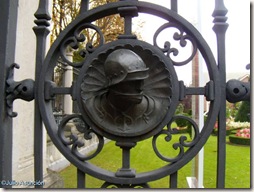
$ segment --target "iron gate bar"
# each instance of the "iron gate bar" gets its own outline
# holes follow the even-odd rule
[[[83,189],[86,188],[86,173],[81,170],[77,167],[77,188]],[[81,0],[81,3],[79,15],[84,13],[88,11],[89,9],[89,0]],[[73,100],[76,100],[75,96],[74,98],[75,87],[73,86],[75,86],[73,83],[72,88],[72,96]]]
[[[175,11],[177,14],[178,10],[178,0],[171,0],[171,10]]]
[[[35,94],[34,117],[34,181],[43,181],[43,128],[41,115],[38,102],[38,93],[37,89],[38,87],[40,74],[45,55],[46,51],[46,38],[50,31],[48,28],[51,24],[47,21],[51,20],[50,15],[48,12],[48,0],[40,0],[38,8],[35,14],[33,15],[35,16],[37,20],[33,21],[38,25],[33,28],[33,29],[36,36],[36,57],[35,66],[36,64],[35,71]],[[35,185],[35,188],[43,188],[43,185]]]
[[[52,90],[52,85],[50,81],[47,88],[46,87],[47,94],[45,94],[45,96],[46,100],[50,100],[53,99],[56,95],[61,94],[68,94],[73,95],[73,90],[72,88],[62,87],[56,87],[53,89]]]
[[[1,0],[0,3],[1,10],[0,13],[0,24],[1,22],[0,39],[0,90],[1,93],[0,98],[0,116],[1,114],[0,123],[0,181],[8,181],[12,181],[12,149],[13,137],[12,118],[9,117],[7,113],[6,102],[6,78],[8,74],[9,69],[14,62],[15,55],[16,39],[17,20],[18,6],[18,0],[14,1],[6,0]],[[0,182],[0,188],[11,188],[11,185],[7,185],[5,186]]]
[[[77,168],[77,188],[82,189],[86,188],[86,174],[84,172]]]
[[[178,178],[177,180],[178,176],[178,171],[175,172],[170,175],[170,188],[175,188],[173,189],[177,188],[177,182]]]
[[[226,165],[225,167],[226,159],[226,71],[225,48],[225,36],[228,25],[226,22],[227,18],[226,15],[228,11],[227,10],[224,4],[224,0],[215,0],[215,8],[213,13],[214,21],[214,25],[213,29],[217,37],[217,54],[218,52],[217,59],[218,67],[220,75],[221,85],[221,102],[220,109],[218,117],[218,139],[217,152],[218,150],[217,159],[217,188],[225,188],[225,173]]]
[[[73,23],[66,29],[67,33],[63,32],[55,43],[56,44],[62,41],[65,36],[71,33],[67,31],[82,22],[83,16],[89,22],[110,15],[119,13],[126,19],[125,26],[126,27],[125,34],[117,42],[109,44],[112,46],[123,46],[121,43],[144,49],[148,45],[136,43],[131,33],[131,19],[139,12],[152,14],[178,24],[168,25],[163,25],[160,30],[168,26],[177,28],[181,33],[181,35],[177,34],[175,40],[184,40],[181,38],[186,38],[191,41],[187,36],[181,36],[184,32],[192,35],[196,42],[197,46],[206,62],[208,68],[211,81],[204,87],[192,88],[187,88],[183,86],[179,86],[181,90],[176,90],[179,101],[187,95],[205,95],[211,102],[208,118],[204,127],[209,131],[199,133],[197,124],[191,119],[185,116],[177,116],[171,117],[166,129],[156,132],[148,136],[153,137],[153,145],[154,151],[158,157],[170,163],[158,169],[137,174],[130,167],[130,150],[139,140],[132,142],[128,139],[119,140],[115,139],[117,145],[122,149],[122,167],[116,173],[105,170],[86,161],[96,156],[101,150],[104,144],[103,137],[88,127],[85,121],[83,127],[77,126],[78,131],[84,133],[84,138],[88,140],[91,138],[90,132],[94,132],[97,136],[99,140],[99,145],[97,151],[93,154],[87,157],[78,153],[77,146],[82,146],[82,144],[75,135],[71,135],[71,142],[60,137],[63,135],[61,128],[69,121],[76,117],[83,121],[83,116],[79,114],[69,115],[62,120],[57,130],[49,129],[51,120],[55,123],[55,119],[48,119],[47,109],[43,104],[53,97],[56,94],[68,94],[72,95],[74,100],[76,99],[76,88],[73,84],[70,88],[63,88],[55,87],[50,84],[44,83],[47,66],[42,66],[43,60],[47,64],[49,58],[50,62],[54,55],[50,49],[46,59],[44,59],[45,54],[46,38],[50,30],[48,30],[50,17],[48,11],[48,0],[41,0],[37,11],[35,14],[37,26],[33,28],[37,38],[36,56],[35,93],[35,116],[34,145],[34,176],[37,181],[43,181],[43,175],[42,114],[51,137],[55,139],[54,143],[67,159],[71,161],[77,168],[77,184],[79,188],[84,188],[86,173],[106,181],[101,188],[112,186],[123,188],[133,188],[138,187],[149,188],[148,182],[169,176],[171,188],[177,188],[177,171],[196,155],[200,149],[206,142],[211,132],[218,113],[219,127],[218,139],[217,182],[217,188],[225,188],[225,168],[226,148],[225,144],[226,134],[226,99],[230,102],[235,102],[243,100],[250,100],[250,83],[242,83],[236,80],[232,80],[226,83],[225,48],[225,35],[228,25],[225,16],[227,12],[223,0],[215,0],[215,9],[213,13],[214,21],[214,25],[213,29],[217,37],[218,59],[218,69],[215,63],[213,56],[206,42],[195,28],[179,16],[161,6],[137,1],[138,0],[123,0],[118,3],[114,3],[92,10],[85,15],[84,10],[88,10],[88,1],[82,1],[81,6],[81,13]],[[0,6],[4,8],[0,15],[0,20],[4,27],[0,32],[0,65],[6,70],[1,70],[0,75],[1,80],[0,89],[3,90],[0,99],[0,112],[1,116],[0,125],[0,177],[1,181],[12,181],[12,124],[11,115],[8,116],[6,101],[11,108],[12,102],[9,97],[10,87],[20,83],[14,82],[13,75],[15,52],[18,0],[14,2],[6,0],[0,2]],[[163,156],[159,151],[156,145],[157,138],[161,135],[166,134],[165,140],[169,142],[172,135],[177,132],[171,128],[172,122],[178,118],[187,120],[194,128],[196,137],[190,142],[185,142],[186,138],[181,136],[178,143],[174,143],[174,148],[180,147],[180,151],[183,151],[182,147],[190,147],[185,153],[179,153],[176,157],[172,158]],[[31,94],[24,96],[19,91],[14,97],[26,100],[33,99]],[[168,50],[156,46],[156,40],[154,45],[166,54],[173,50],[170,46]],[[171,4],[172,10],[177,11],[177,1],[171,0]],[[90,27],[99,33],[100,29],[90,23]],[[11,185],[4,186],[0,181],[0,187],[11,188]],[[186,27],[184,30],[177,27],[180,24]],[[154,53],[160,55],[158,50],[152,49]],[[179,64],[175,62],[174,65],[184,65],[184,62]],[[53,53],[57,46],[53,45]],[[91,53],[98,50],[90,49]],[[31,84],[29,91],[34,89]],[[49,91],[45,96],[43,91]],[[72,143],[72,149],[67,147]],[[72,65],[80,69],[81,65],[77,66]],[[118,172],[121,177],[116,177]],[[27,82],[26,79],[21,82]],[[11,75],[7,75],[9,71]]]
[[[81,3],[80,10],[79,14],[83,13],[89,10],[89,0],[81,0]]]

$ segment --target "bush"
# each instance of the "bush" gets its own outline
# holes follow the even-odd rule
[[[175,115],[180,115],[188,117],[191,117],[191,110],[188,111],[188,113],[184,112],[184,105],[181,103],[180,103],[177,108],[175,112]],[[182,118],[178,118],[175,120],[175,124],[176,123],[178,127],[185,127],[189,125],[190,124],[188,120]]]
[[[183,118],[179,117],[175,119],[175,122],[178,127],[177,130],[179,131],[176,133],[188,133],[190,136],[191,137],[192,128],[191,123],[187,120]],[[175,114],[176,115],[184,116],[186,117],[190,117],[192,116],[192,112],[189,108],[189,110],[185,110],[184,107],[185,106],[181,103],[180,103],[177,108]]]
[[[185,127],[189,125],[190,124],[188,120],[181,118],[179,118],[175,120],[176,123],[178,127]],[[188,116],[188,114],[182,114],[180,115],[187,116]]]
[[[237,121],[242,122],[250,122],[250,116],[249,118],[250,112],[250,102],[246,101],[243,101],[236,115],[235,119],[236,123]]]
[[[234,135],[230,135],[229,138],[229,140],[231,143],[243,145],[250,145],[250,138],[239,137]]]

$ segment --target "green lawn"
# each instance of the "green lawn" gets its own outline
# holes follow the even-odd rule
[[[250,188],[250,147],[237,145],[227,144],[226,147],[227,151],[226,170],[226,188]],[[131,152],[131,167],[136,169],[137,172],[142,172],[158,168],[166,164],[155,155],[152,148],[151,139],[138,143],[138,144]],[[204,165],[204,188],[216,188],[216,162],[217,149],[216,145],[217,141],[217,136],[211,136],[205,146],[204,151],[205,158]],[[105,169],[115,172],[121,165],[121,150],[115,146],[114,142],[110,142],[105,145],[101,153],[95,158],[91,162]],[[59,173],[64,180],[65,188],[76,188],[76,167],[71,166]],[[186,177],[192,176],[192,168],[193,162],[190,162],[178,171],[178,188],[187,188]],[[86,179],[86,188],[100,188],[103,183],[103,181],[87,176]],[[157,181],[151,182],[148,184],[153,188],[168,188],[168,177]],[[172,148],[160,138],[158,142],[162,152],[164,148]],[[174,141],[179,139],[175,136]]]

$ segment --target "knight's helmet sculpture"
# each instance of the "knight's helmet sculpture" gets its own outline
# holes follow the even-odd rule
[[[217,63],[206,41],[195,27],[177,13],[177,1],[171,1],[172,10],[155,4],[134,0],[121,0],[114,3],[109,3],[91,10],[86,10],[87,1],[82,1],[81,12],[58,37],[48,52],[41,68],[38,72],[38,78],[35,83],[36,87],[35,99],[38,105],[42,119],[49,135],[55,145],[59,150],[79,171],[79,181],[87,174],[104,181],[103,188],[115,186],[121,188],[148,187],[150,182],[170,175],[170,187],[177,187],[177,171],[194,158],[206,142],[212,131],[220,110],[224,105],[226,92],[221,85],[224,79],[217,66],[223,64],[223,55]],[[175,68],[180,68],[190,64],[198,52],[203,59],[209,74],[209,78],[204,87],[186,87],[183,82],[179,81]],[[175,114],[176,109],[180,102],[189,95],[202,95],[209,103],[208,115],[203,127],[199,127],[195,121],[190,117]],[[153,36],[153,43],[144,42],[134,35],[132,29],[132,19],[141,13],[152,15],[164,19],[165,23],[157,29]],[[160,161],[164,162],[163,166],[141,172],[132,165],[131,156],[132,149],[144,140],[149,140],[151,144],[151,151]],[[124,33],[119,35],[116,40],[106,43],[102,30],[93,21],[118,13],[124,20]],[[117,149],[122,151],[121,165],[114,170],[101,167],[95,164],[91,160],[97,157],[105,146],[105,139],[115,143]],[[73,101],[78,102],[78,112],[65,116],[58,125],[53,113],[52,103],[57,95],[70,95]],[[52,77],[59,60],[64,62],[78,71],[77,79],[73,81],[71,87],[59,87],[53,82]],[[183,50],[187,44],[192,45],[192,52],[182,61],[176,59],[180,50],[175,47],[166,39],[163,47],[159,47],[158,36],[168,29],[174,29],[173,39]],[[223,5],[223,1],[216,1],[216,5],[219,10],[215,10],[214,15],[215,31],[217,36],[224,35],[227,27],[225,15],[227,11]],[[191,140],[187,140],[186,135],[181,135],[178,141],[173,142],[172,137],[178,132],[174,126],[174,122],[178,119],[185,119],[192,128],[193,132]],[[243,85],[237,85],[231,82],[228,87],[228,98],[237,97],[248,99],[248,94],[245,89],[240,90]],[[83,48],[81,51],[82,61],[76,62],[69,60],[66,54],[66,50],[77,50],[82,43]],[[100,40],[98,46],[92,46],[92,42],[86,42],[85,32],[86,28],[95,31]],[[96,137],[98,144],[96,148],[92,153],[86,154],[82,152],[81,148],[86,145],[86,141]],[[44,11],[36,13],[38,28],[48,27],[44,21],[49,19]],[[67,124],[75,121],[82,122],[77,125],[77,132],[66,134],[65,128]],[[169,148],[174,149],[175,153],[169,154],[158,146],[162,137],[164,143],[170,143]],[[144,153],[135,158],[146,159],[148,154]],[[37,36],[45,37],[45,33],[38,33]],[[41,9],[46,5],[41,2]],[[78,186],[84,187],[82,183]],[[219,29],[221,26],[224,30]]]

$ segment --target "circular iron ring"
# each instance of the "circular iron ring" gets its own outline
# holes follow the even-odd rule
[[[38,97],[38,101],[43,121],[44,121],[47,131],[53,142],[56,146],[67,159],[82,171],[102,180],[112,183],[131,184],[135,184],[146,183],[150,181],[159,179],[169,175],[175,172],[191,160],[196,155],[206,142],[212,130],[219,111],[220,101],[220,86],[219,75],[215,60],[211,51],[206,42],[197,30],[191,24],[176,13],[160,6],[148,3],[132,1],[128,2],[124,1],[105,5],[89,11],[78,16],[60,35],[53,45],[48,53],[43,66],[42,69],[37,91]],[[51,79],[56,62],[59,56],[59,44],[64,41],[66,37],[70,36],[73,32],[74,28],[82,23],[90,22],[106,16],[118,13],[118,8],[128,6],[137,6],[138,12],[155,15],[169,21],[173,21],[183,26],[186,32],[192,36],[197,43],[197,45],[207,65],[210,78],[214,83],[215,98],[211,103],[208,118],[201,133],[198,141],[195,146],[194,146],[185,153],[184,157],[173,164],[169,164],[165,166],[155,170],[137,174],[135,178],[126,178],[116,177],[114,172],[111,172],[98,167],[88,162],[80,161],[77,157],[73,156],[68,147],[64,145],[59,139],[57,133],[57,125],[54,118],[52,109],[51,102],[45,100],[45,82],[51,80]]]

